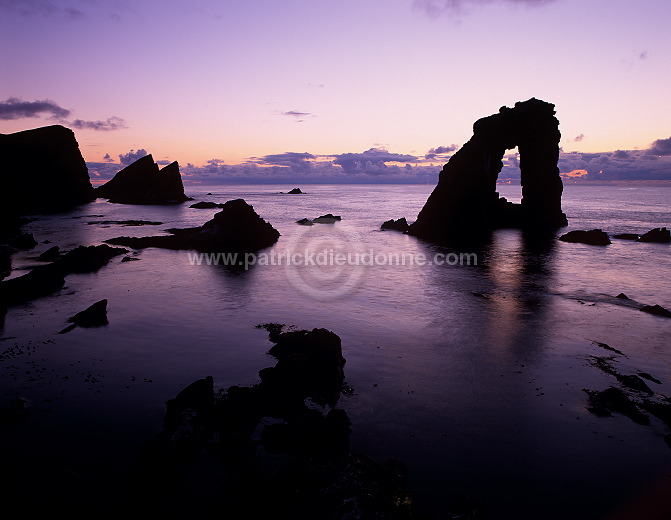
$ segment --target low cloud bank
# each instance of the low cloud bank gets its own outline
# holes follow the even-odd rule
[[[179,164],[185,182],[217,184],[325,183],[399,183],[436,184],[441,168],[458,148],[454,145],[433,147],[421,155],[399,154],[380,148],[371,148],[362,152],[325,155],[318,155],[307,152],[290,152],[254,157],[241,164],[228,164],[220,159],[211,159],[203,165]],[[558,164],[562,177],[568,181],[671,180],[671,138],[655,140],[646,150],[619,150],[601,153],[561,152]],[[109,179],[122,168],[149,153],[143,148],[118,155],[119,162],[115,161],[110,154],[106,154],[103,161],[87,163],[93,180],[102,182]],[[498,177],[501,182],[518,183],[520,178],[519,157],[518,152],[511,152],[503,157],[503,167]]]

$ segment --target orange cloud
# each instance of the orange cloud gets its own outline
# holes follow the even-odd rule
[[[560,173],[561,176],[565,178],[579,178],[588,174],[588,171],[583,169],[576,169],[566,173]]]

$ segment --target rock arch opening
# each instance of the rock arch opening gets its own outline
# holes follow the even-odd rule
[[[555,230],[567,224],[567,219],[561,209],[561,198],[563,187],[558,168],[560,134],[553,104],[532,98],[515,104],[514,108],[502,107],[498,113],[478,120],[473,124],[473,136],[444,166],[437,185],[409,230],[409,234],[434,241],[477,235],[496,228],[509,227],[539,230]],[[496,190],[497,180],[503,167],[504,155],[516,146],[518,150],[522,190],[522,199],[518,205],[500,197]]]

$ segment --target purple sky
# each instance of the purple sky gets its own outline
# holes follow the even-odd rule
[[[318,180],[415,180],[432,182],[439,166],[470,137],[473,121],[533,96],[555,104],[562,134],[562,171],[586,170],[591,178],[671,178],[671,37],[668,30],[671,2],[664,0],[343,0],[334,3],[315,0],[141,0],[0,0],[0,132],[6,133],[57,123],[73,128],[93,175],[107,176],[130,158],[149,152],[158,162],[177,160],[191,179]],[[513,172],[515,156],[505,166]]]

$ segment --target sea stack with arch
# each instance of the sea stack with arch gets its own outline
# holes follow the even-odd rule
[[[558,167],[560,132],[553,104],[533,98],[515,104],[514,108],[501,107],[498,113],[478,120],[473,124],[473,137],[451,157],[440,173],[439,182],[408,231],[412,235],[431,241],[448,241],[453,239],[476,238],[493,229],[509,227],[540,231],[554,231],[567,225],[567,219],[561,208],[562,184]],[[497,193],[496,182],[503,165],[502,160],[505,151],[517,146],[520,156],[522,199],[520,204],[511,203]]]

